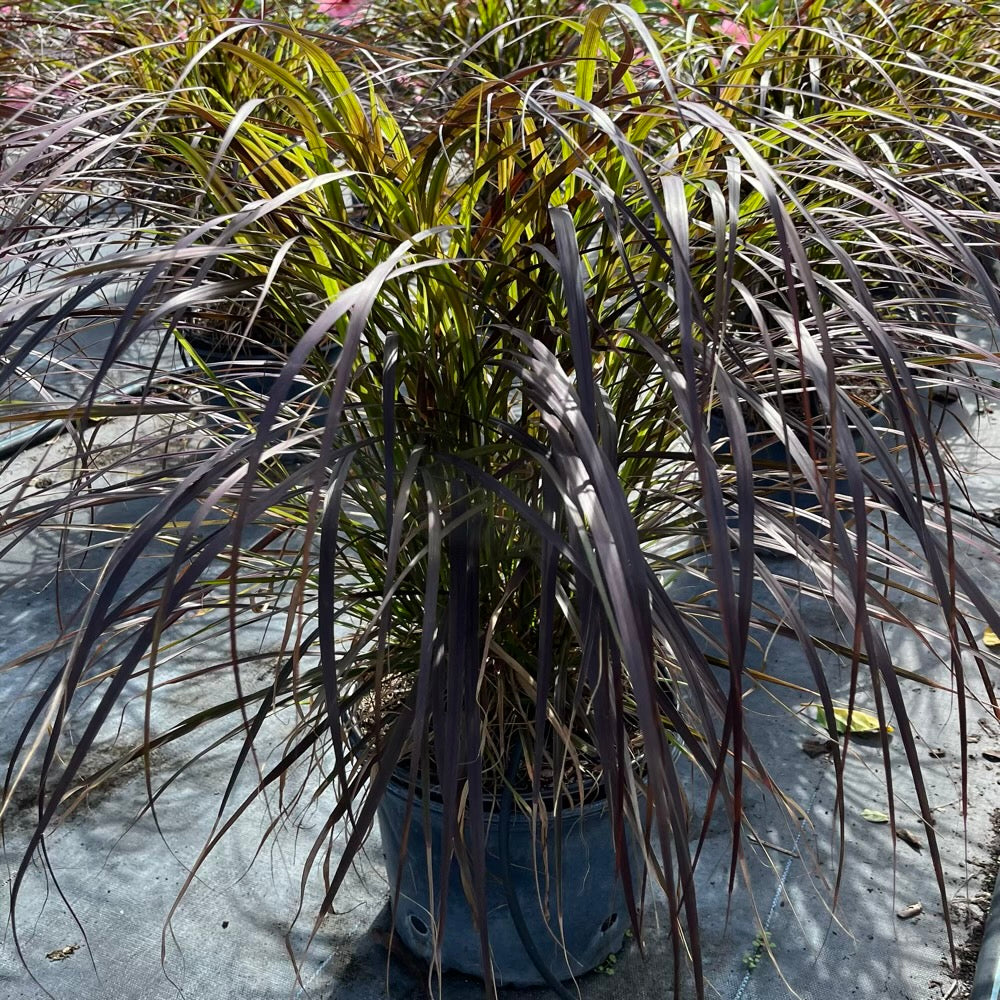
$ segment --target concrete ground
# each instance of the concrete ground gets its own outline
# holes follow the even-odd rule
[[[405,962],[387,957],[387,889],[376,830],[333,915],[312,928],[320,889],[299,884],[301,864],[324,820],[324,800],[307,803],[266,837],[272,815],[265,804],[250,810],[197,874],[175,913],[171,905],[211,832],[233,751],[222,747],[190,764],[158,799],[155,814],[141,812],[147,795],[140,763],[95,794],[47,840],[54,879],[36,865],[25,882],[17,912],[18,955],[6,906],[0,936],[0,999],[38,1000],[48,994],[65,1000],[262,1000],[416,998],[425,994],[424,975]],[[846,785],[844,874],[836,901],[835,781],[830,758],[805,754],[800,693],[760,686],[745,698],[753,740],[777,782],[802,810],[801,822],[762,792],[752,790],[747,809],[757,843],[747,846],[746,874],[728,897],[729,836],[720,823],[711,828],[697,871],[708,995],[734,1000],[790,996],[946,1000],[963,995],[950,970],[944,916],[927,850],[892,842],[887,826],[864,821],[861,810],[888,811],[879,745],[854,742]],[[987,860],[991,813],[1000,805],[1000,727],[984,708],[970,705],[969,812],[962,815],[957,700],[948,692],[903,680],[935,813],[956,940],[982,911],[981,871]],[[0,661],[19,656],[52,635],[58,615],[86,593],[94,572],[85,566],[58,587],[51,572],[56,552],[44,534],[5,554],[0,564]],[[630,942],[609,973],[594,973],[577,984],[583,1000],[669,996],[672,960],[665,934],[655,926],[663,908],[652,902],[643,958]],[[1000,508],[1000,413],[979,412],[972,399],[954,403],[945,419],[978,507]],[[30,678],[19,672],[0,673],[0,762],[4,762],[45,672]],[[925,843],[898,738],[890,751],[898,821]],[[936,642],[889,635],[896,664],[910,671],[948,676],[935,662]],[[156,724],[165,725],[216,692],[191,684],[159,691]],[[766,668],[793,683],[811,686],[809,670],[794,645],[778,641],[767,649]],[[32,814],[27,793],[6,820],[5,841],[7,887]],[[142,727],[143,699],[137,689],[107,737],[106,755]],[[988,591],[1000,601],[1000,571],[971,554],[960,554]],[[155,756],[157,784],[188,760],[190,747],[180,744]],[[475,982],[448,976],[443,993],[450,1000],[481,995]],[[194,657],[170,665],[177,673],[223,654],[207,639]],[[803,598],[800,612],[818,627],[831,625],[828,609]],[[849,685],[845,669],[830,662],[829,677],[835,696]],[[34,449],[6,467],[4,478],[20,473],[40,454]],[[245,649],[267,650],[267,634],[240,636]],[[279,716],[267,723],[275,746],[288,720]],[[775,558],[771,569],[794,579],[795,564]],[[905,607],[919,622],[928,608],[914,596]],[[902,920],[897,914],[912,903],[922,904],[920,916]],[[545,990],[520,990],[506,995],[543,998]],[[959,432],[962,422],[972,430],[975,446]],[[692,800],[697,808],[699,784],[692,779]],[[43,447],[68,447],[60,438]],[[681,995],[694,996],[688,980]]]

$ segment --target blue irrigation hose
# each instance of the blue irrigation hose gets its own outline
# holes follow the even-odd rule
[[[0,437],[0,459],[5,458],[27,447],[42,443],[57,435],[64,426],[64,421],[50,420],[41,423],[31,425],[4,437]]]
[[[42,443],[61,433],[66,427],[66,420],[53,419],[30,425],[5,436],[0,435],[0,460],[28,447]],[[155,381],[181,375],[192,371],[191,367],[185,366],[175,369],[168,369],[157,374],[151,379],[147,377],[121,387],[112,394],[107,394],[97,397],[94,403],[108,403],[113,402],[122,395],[133,397],[141,396]],[[329,362],[333,363],[341,352],[341,345],[333,345],[323,352]]]
[[[0,459],[5,458],[28,447],[42,443],[57,435],[66,429],[67,421],[62,419],[51,419],[31,424],[6,436],[0,435]],[[140,396],[149,389],[151,382],[147,377],[118,389],[112,394],[105,394],[94,399],[95,404],[115,402],[122,394],[134,398]],[[163,372],[161,377],[182,374],[184,370]]]

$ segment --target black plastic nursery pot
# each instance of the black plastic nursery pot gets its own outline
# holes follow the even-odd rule
[[[995,884],[989,911],[986,919],[972,987],[969,1000],[1000,1000],[1000,876]]]
[[[538,967],[538,960],[555,979],[564,981],[592,970],[622,946],[629,922],[624,889],[616,870],[610,813],[605,803],[600,801],[564,811],[557,851],[555,826],[550,824],[547,881],[543,848],[529,818],[515,809],[509,816],[506,831],[498,809],[483,820],[486,825],[487,865],[486,909],[494,976],[499,986],[536,986],[548,982]],[[433,907],[441,861],[442,806],[435,801],[414,803],[405,855],[400,865],[408,792],[404,784],[391,784],[377,812],[392,900],[395,934],[412,953],[430,962],[433,955]],[[457,861],[453,860],[440,953],[442,969],[483,978],[479,934],[463,890]],[[429,813],[432,887],[429,883],[423,808]],[[629,838],[631,870],[638,873],[642,862],[633,838]],[[508,890],[513,890],[522,920],[519,930]],[[525,936],[535,945],[536,960],[527,953]],[[506,834],[508,851],[505,865],[502,841]]]
[[[790,488],[787,475],[782,474],[789,467],[790,457],[787,445],[769,430],[751,430],[748,434],[754,464],[754,491],[789,510],[789,515],[815,535],[823,536],[828,528],[816,517],[809,514],[819,510],[822,504],[816,494],[807,485]],[[726,421],[720,414],[713,412],[709,419],[709,439],[715,445],[718,458],[723,461],[732,461],[732,453]],[[837,493],[848,491],[847,479],[839,478],[833,483]],[[734,526],[739,520],[734,514],[731,519]]]
[[[253,344],[242,344],[236,339],[229,343],[189,335],[188,339],[202,362],[209,365],[218,382],[217,388],[210,390],[207,386],[202,389],[202,401],[217,406],[217,422],[224,425],[227,417],[242,420],[246,414],[259,413],[263,403],[271,397],[285,364],[283,356],[267,352]],[[313,384],[299,376],[292,380],[282,397],[281,403],[305,407],[310,412],[305,425],[314,429],[321,428],[330,399],[326,388]],[[340,345],[333,345],[325,353],[326,362],[332,366],[340,352]]]

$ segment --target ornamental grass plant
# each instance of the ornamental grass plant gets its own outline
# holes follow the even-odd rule
[[[0,379],[11,382],[94,314],[94,295],[118,289],[96,312],[113,330],[76,397],[8,407],[4,421],[58,420],[77,444],[43,496],[7,478],[0,494],[0,552],[43,530],[60,538],[63,560],[100,559],[100,582],[49,643],[8,670],[49,672],[7,770],[4,809],[26,783],[37,796],[37,821],[12,883],[13,901],[50,828],[125,761],[144,760],[152,798],[159,781],[149,753],[222,720],[239,750],[209,850],[252,800],[269,796],[280,812],[297,800],[285,784],[307,758],[311,781],[336,798],[303,876],[322,879],[329,911],[391,780],[408,786],[417,824],[425,796],[440,799],[445,828],[436,899],[446,899],[453,857],[477,917],[490,990],[482,823],[507,788],[542,831],[603,795],[623,864],[627,829],[666,896],[679,978],[689,950],[697,992],[703,994],[692,866],[711,816],[688,816],[678,760],[703,773],[731,829],[737,869],[747,782],[779,794],[748,738],[742,697],[751,685],[781,683],[780,664],[746,670],[749,649],[777,633],[795,638],[809,661],[841,784],[850,765],[821,651],[850,665],[849,712],[863,704],[903,745],[942,896],[946,885],[905,696],[883,629],[918,627],[903,604],[917,594],[947,647],[939,677],[998,713],[980,621],[1000,630],[1000,618],[954,553],[958,542],[998,555],[991,523],[963,502],[963,480],[929,413],[929,397],[949,391],[995,400],[997,356],[965,340],[956,314],[1000,320],[996,235],[1000,217],[999,5],[924,0],[786,4],[565,5],[547,0],[350,8],[350,26],[322,14],[212,7],[207,2],[171,22],[127,6],[78,15],[93,47],[49,84],[82,95],[63,106],[36,96],[3,111]],[[176,677],[167,655],[212,633],[229,636],[231,656],[196,671],[231,679],[232,691],[167,731],[154,728],[152,706]],[[87,759],[126,698],[139,691],[147,706],[143,735],[96,772]],[[266,719],[295,706],[278,761],[238,792]],[[241,635],[265,624],[277,666],[264,681],[247,668]],[[801,593],[829,602],[846,626],[815,635],[795,609]],[[112,375],[137,344],[153,345],[153,358],[126,397]],[[79,531],[88,514],[124,501],[143,509],[135,522]],[[98,429],[109,421],[138,421],[133,449],[105,449]],[[202,352],[205,334],[256,347],[238,364]],[[132,569],[155,545],[170,551],[138,584]],[[771,571],[775,552],[797,561],[796,581]],[[639,931],[643,893],[626,877],[631,917]],[[761,458],[764,438],[785,445],[785,459]],[[267,365],[265,392],[247,377]]]

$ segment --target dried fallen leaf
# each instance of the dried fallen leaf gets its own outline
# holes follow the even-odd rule
[[[833,711],[837,733],[845,733],[848,728],[848,721],[850,717],[850,732],[855,733],[877,733],[883,729],[877,717],[856,709],[851,712],[846,708],[836,706]],[[814,706],[817,724],[825,727],[827,723],[825,711],[821,706]],[[886,725],[883,730],[890,735],[894,731],[892,726]]]
[[[909,920],[919,915],[923,912],[923,908],[921,902],[915,902],[904,907],[897,912],[897,917],[902,920]]]
[[[861,813],[862,818],[871,823],[878,823],[880,824],[889,822],[889,817],[886,813],[879,811],[866,808]]]
[[[829,738],[825,739],[807,738],[802,742],[802,750],[808,755],[813,758],[832,753],[837,745],[835,741]]]
[[[53,962],[65,960],[70,957],[80,948],[80,944],[75,944],[59,948],[47,953],[46,958]]]
[[[1000,750],[992,749],[982,750],[982,756],[985,760],[997,763],[1000,763]]]
[[[941,748],[937,748],[930,750],[930,757],[936,759],[940,759],[946,757],[946,751]]]
[[[923,845],[919,838],[912,832],[905,828],[901,828],[897,827],[896,833],[898,838],[906,843],[913,849],[918,852],[922,851]]]
[[[986,628],[983,634],[982,640],[984,645],[988,647],[993,647],[1000,646],[1000,638],[992,628]]]

